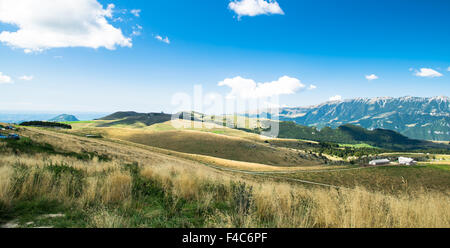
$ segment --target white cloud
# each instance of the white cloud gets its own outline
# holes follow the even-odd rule
[[[142,26],[138,25],[137,24],[134,28],[133,26],[133,31],[131,35],[134,36],[140,36],[142,34],[141,31],[143,29]]]
[[[122,22],[125,20],[121,17],[116,17],[118,18],[114,18],[113,21],[114,22]]]
[[[158,40],[167,44],[170,44],[170,41],[168,37],[166,36],[165,38],[161,37],[163,36],[157,35],[154,37]]]
[[[0,73],[0,84],[8,84],[13,83],[13,82],[10,76],[4,75],[1,71]]]
[[[227,98],[233,98],[252,99],[268,97],[283,95],[293,94],[297,91],[306,87],[302,84],[299,79],[293,78],[286,76],[281,77],[277,81],[261,83],[258,83],[251,79],[246,79],[239,76],[234,78],[228,78],[218,83],[219,86],[227,86],[231,88],[231,92],[228,94]]]
[[[113,51],[117,46],[128,47],[132,47],[131,39],[124,36],[121,29],[113,27],[107,20],[113,17],[112,14],[115,6],[112,4],[108,5],[106,9],[96,0],[42,0],[38,1],[34,0],[0,0],[0,22],[11,24],[17,26],[18,30],[13,32],[7,31],[0,32],[0,41],[11,47],[24,49],[25,53],[38,52],[51,48],[80,47],[96,48],[104,47]]]
[[[317,86],[312,84],[307,88],[310,90],[318,89],[317,88]]]
[[[19,77],[19,79],[25,81],[29,81],[33,80],[34,77],[32,76],[22,75],[24,76]]]
[[[336,95],[336,96],[331,97],[330,96],[329,101],[341,101],[342,100],[342,96],[340,95]]]
[[[419,77],[431,77],[431,78],[435,77],[439,77],[443,76],[442,74],[430,68],[421,68],[420,71],[416,71],[416,73],[415,75]]]
[[[129,12],[132,14],[137,17],[140,17],[141,10],[139,9],[133,9]]]
[[[370,81],[375,80],[380,78],[374,74],[370,74],[372,75],[366,75],[365,78]]]
[[[450,65],[447,69],[447,71],[450,71]]]
[[[284,15],[284,12],[279,5],[277,1],[271,0],[235,0],[229,3],[229,8],[237,14],[239,18],[242,16],[255,16],[260,15],[279,14]]]

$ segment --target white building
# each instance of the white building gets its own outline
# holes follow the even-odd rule
[[[377,160],[373,160],[368,163],[371,165],[382,165],[389,164],[390,162],[390,160],[386,159],[379,159]]]
[[[399,160],[399,164],[404,165],[413,165],[417,163],[417,162],[413,160],[415,159],[405,157],[399,157],[398,162]]]

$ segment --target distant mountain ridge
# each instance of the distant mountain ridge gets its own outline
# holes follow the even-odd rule
[[[79,119],[73,115],[63,114],[62,114],[48,120],[50,122],[72,122],[79,121]]]
[[[139,113],[132,111],[125,112],[117,112],[99,119],[97,120],[103,120],[114,121],[99,125],[99,127],[108,127],[116,125],[131,125],[141,123],[147,126],[168,121],[172,119],[172,115],[168,114],[160,113]]]
[[[360,98],[338,101],[331,101],[321,104],[309,107],[281,108],[278,118],[283,121],[293,121],[301,125],[310,126],[314,126],[318,128],[330,127],[335,128],[347,124],[357,125],[370,130],[380,128],[396,131],[408,137],[415,139],[445,141],[450,141],[450,98],[445,96],[435,97],[408,97],[397,98],[389,97],[365,98]]]

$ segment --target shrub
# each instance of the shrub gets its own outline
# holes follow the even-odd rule
[[[236,226],[242,226],[244,223],[245,217],[249,215],[254,202],[253,197],[253,186],[247,186],[244,182],[240,182],[236,183],[233,182],[231,185],[231,189],[233,200],[233,209],[234,213],[233,217],[233,221]]]

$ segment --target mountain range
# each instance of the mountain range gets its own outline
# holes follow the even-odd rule
[[[349,100],[335,101],[331,101],[318,105],[307,107],[293,107],[281,108],[278,116],[281,121],[293,121],[298,124],[308,126],[313,126],[320,129],[326,127],[336,128],[343,125],[348,124],[359,126],[371,130],[378,128],[392,130],[400,133],[410,138],[416,139],[442,141],[450,141],[450,101],[449,97],[443,96],[439,97],[407,97],[395,98],[389,97],[367,98],[358,98]]]

